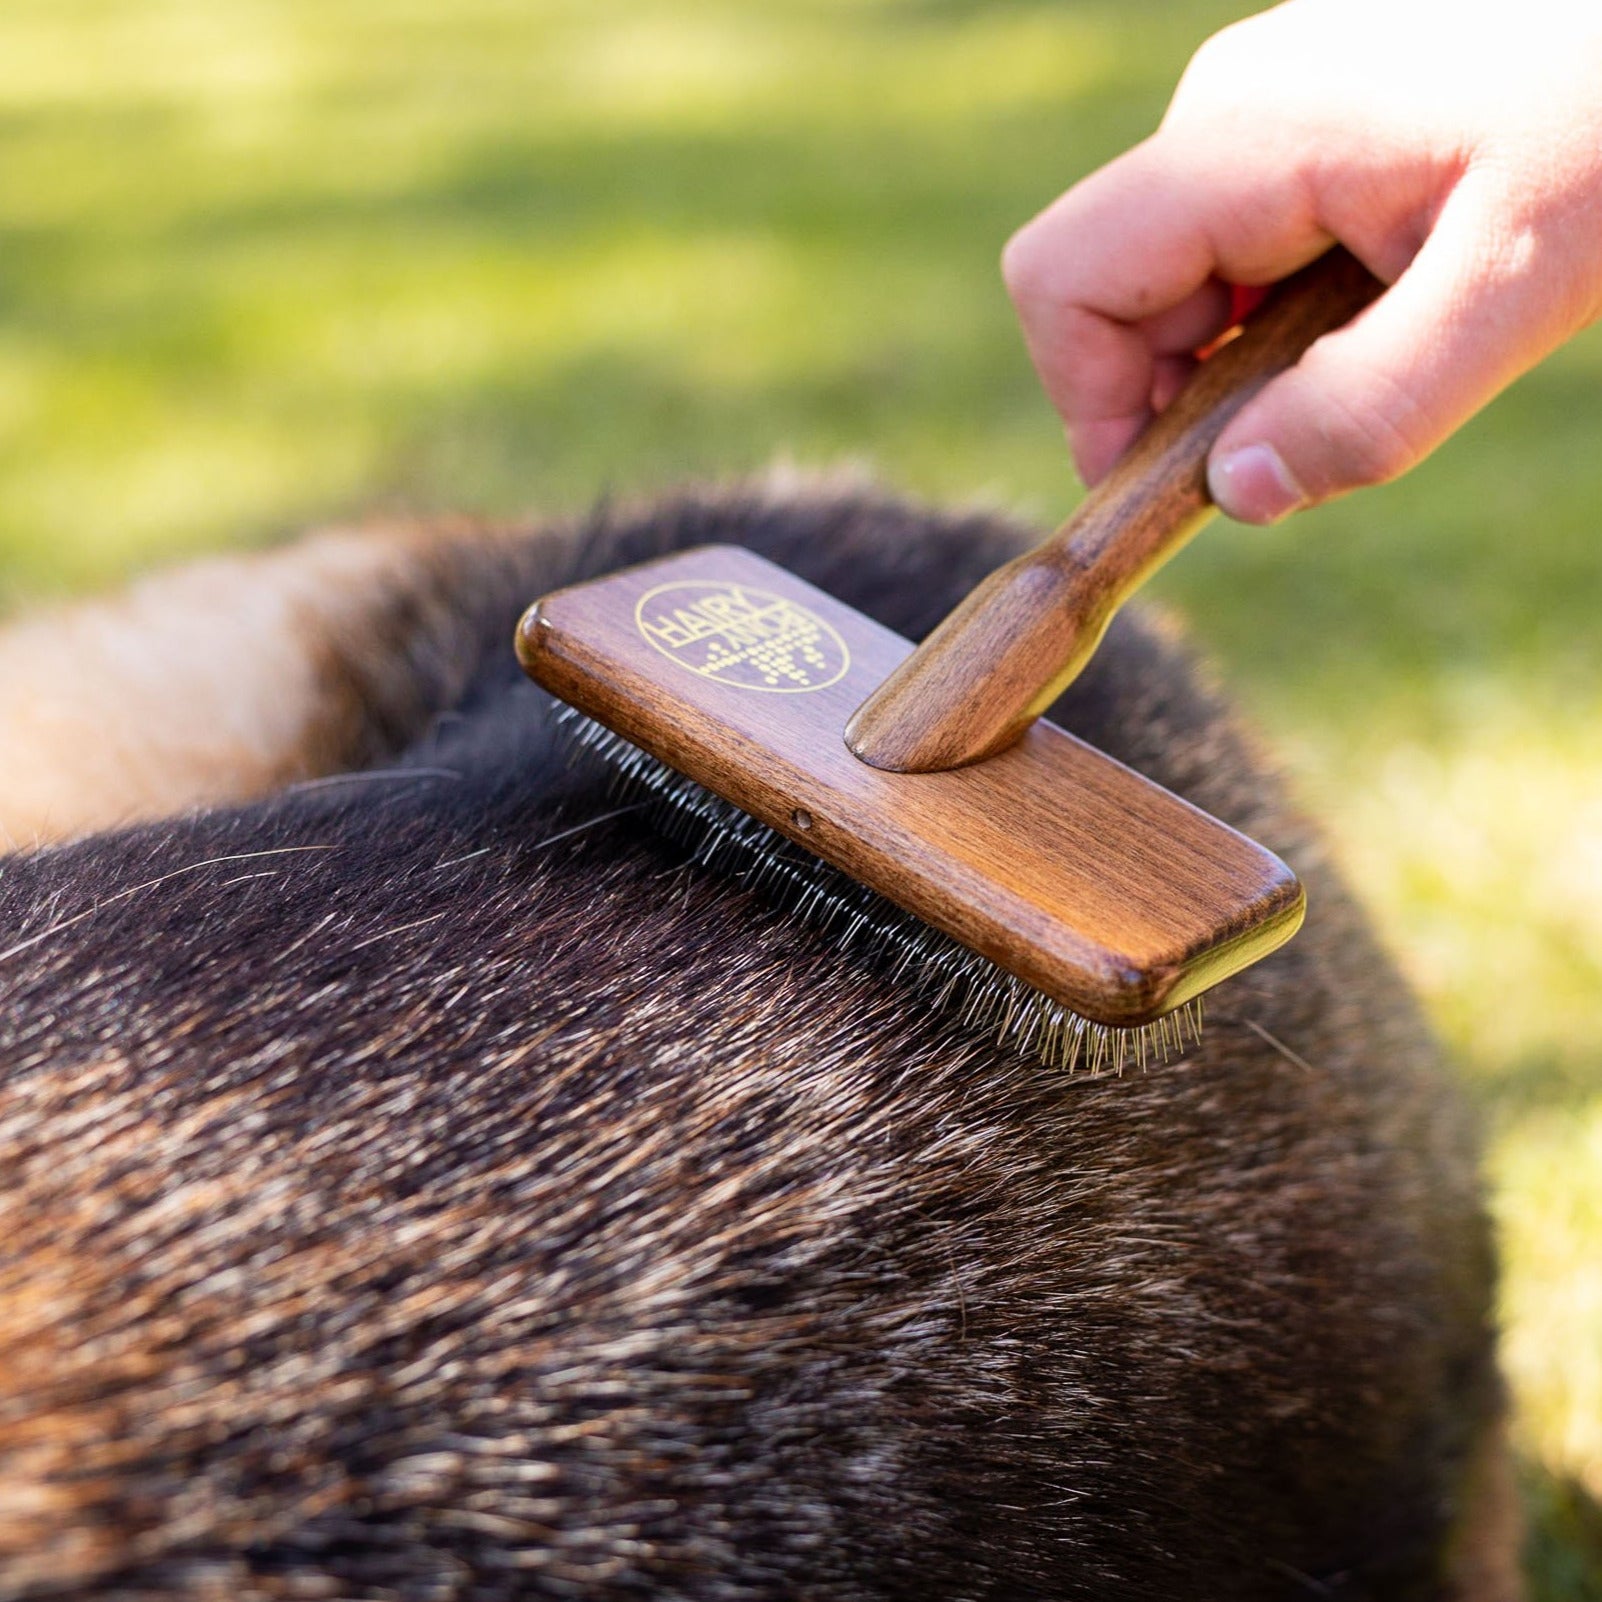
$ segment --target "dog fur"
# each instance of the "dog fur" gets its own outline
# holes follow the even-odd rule
[[[1281,786],[1167,630],[1126,617],[1055,714],[1074,731],[1279,850],[1308,883],[1311,914],[1292,945],[1215,992],[1204,1043],[1181,1063],[1115,1081],[1074,1079],[1011,1056],[905,995],[891,975],[680,857],[611,799],[601,771],[565,760],[546,698],[519,675],[508,642],[517,612],[553,586],[695,542],[744,542],[912,636],[1024,538],[993,517],[937,514],[869,494],[819,491],[688,496],[563,527],[490,530],[464,524],[335,535],[182,573],[0,633],[0,822],[19,849],[0,860],[0,1598],[646,1598],[1515,1598],[1518,1526],[1507,1478],[1490,1318],[1493,1270],[1469,1120],[1412,1001]]]

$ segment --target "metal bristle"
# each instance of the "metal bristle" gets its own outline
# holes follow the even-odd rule
[[[621,796],[646,803],[645,815],[658,832],[688,851],[694,864],[725,874],[834,938],[840,948],[858,950],[887,965],[891,977],[914,988],[939,1009],[955,1014],[965,1028],[991,1033],[996,1040],[1066,1072],[1111,1073],[1167,1062],[1200,1041],[1202,1010],[1199,998],[1138,1029],[1111,1028],[1086,1019],[889,901],[571,707],[558,710],[558,724],[575,746],[604,759]]]

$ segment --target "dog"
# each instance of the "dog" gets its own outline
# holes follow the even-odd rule
[[[677,496],[560,525],[492,528],[466,521],[318,534],[277,550],[202,564],[0,630],[0,1075],[0,1599],[441,1598],[1434,1598],[1497,1602],[1521,1594],[1491,1315],[1494,1271],[1470,1120],[1414,1003],[1270,766],[1170,626],[1129,608],[1054,718],[1281,853],[1306,881],[1311,913],[1293,943],[1213,993],[1203,1044],[1148,1072],[1090,1079],[1022,1058],[925,1005],[890,972],[682,855],[567,752],[548,699],[520,675],[509,643],[518,612],[549,589],[694,543],[741,542],[914,638],[1030,534],[990,514],[933,512],[869,490],[777,484]]]

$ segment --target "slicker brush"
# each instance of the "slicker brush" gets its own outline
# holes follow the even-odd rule
[[[575,741],[608,757],[619,779],[700,865],[737,876],[896,972],[929,1001],[1060,1068],[1099,1071],[1170,1058],[1196,1037],[1202,992],[1290,939],[1304,916],[1304,891],[1287,866],[1265,848],[1039,717],[1084,664],[1118,605],[1207,519],[1206,455],[1229,419],[1266,382],[1377,295],[1379,282],[1339,248],[1285,283],[1214,356],[1055,536],[987,578],[917,650],[905,639],[742,548],[706,546],[552,593],[527,610],[516,643],[525,671],[572,708]]]

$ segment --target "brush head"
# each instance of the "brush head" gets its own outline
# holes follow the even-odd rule
[[[1237,832],[1052,725],[1038,722],[1016,746],[969,768],[925,774],[888,774],[856,759],[843,742],[851,711],[913,650],[910,643],[763,559],[735,547],[703,547],[557,592],[535,603],[518,627],[519,658],[536,681],[669,771],[706,790],[796,846],[1038,994],[1060,1012],[1113,1031],[1145,1029],[1289,938],[1301,921],[1305,901],[1299,883],[1281,861]],[[655,780],[657,795],[693,812],[665,780]]]
[[[1136,1027],[1110,1027],[1091,1022],[896,905],[571,707],[562,707],[556,717],[576,753],[594,754],[603,764],[623,810],[638,810],[658,832],[684,849],[690,864],[716,872],[833,939],[838,948],[870,963],[965,1026],[1065,1071],[1098,1074],[1169,1061],[1201,1038],[1202,1000],[1196,997],[1150,1023]]]

